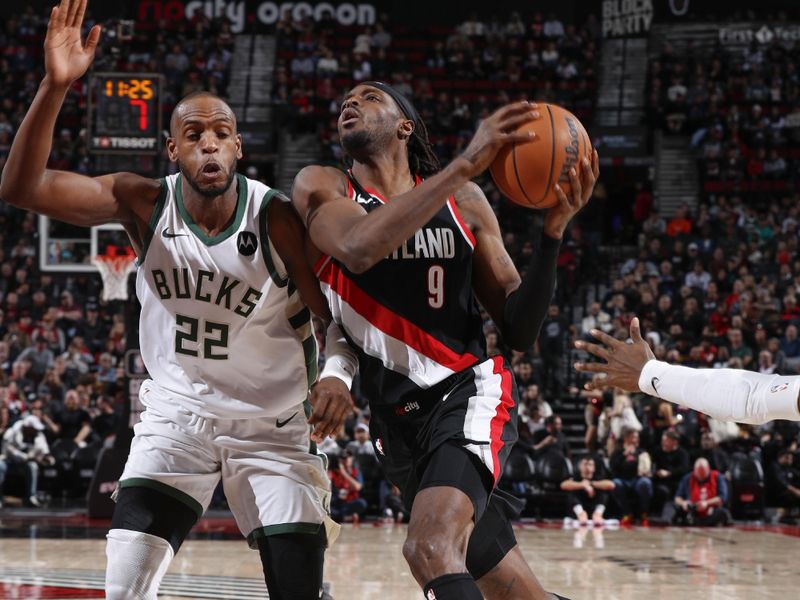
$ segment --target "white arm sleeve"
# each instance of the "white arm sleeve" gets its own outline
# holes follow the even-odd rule
[[[347,342],[341,329],[335,322],[331,322],[326,330],[325,364],[319,378],[334,377],[341,379],[350,389],[354,377],[358,371],[358,358],[355,352]]]
[[[800,411],[798,407],[798,395],[800,391],[800,376],[789,376],[762,374],[739,369],[697,369],[673,365],[658,360],[649,360],[640,373],[639,386],[643,392],[704,413],[719,420],[751,424],[759,424],[778,419],[800,421]]]

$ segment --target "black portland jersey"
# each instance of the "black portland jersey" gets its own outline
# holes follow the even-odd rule
[[[362,392],[371,403],[396,405],[421,400],[419,394],[431,390],[455,374],[486,359],[485,342],[479,309],[472,288],[472,258],[475,240],[458,213],[454,198],[450,197],[437,214],[401,246],[364,273],[354,274],[333,257],[322,257],[316,270],[333,315],[358,353]],[[368,212],[387,202],[373,190],[364,190],[349,172],[348,195]]]

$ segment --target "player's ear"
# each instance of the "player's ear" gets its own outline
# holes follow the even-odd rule
[[[241,160],[243,158],[242,147],[242,139],[240,134],[236,134],[236,154],[237,160]]]
[[[175,138],[168,136],[166,140],[166,146],[168,153],[169,158],[171,162],[176,162],[178,157],[177,152],[177,144]]]
[[[413,133],[414,129],[414,122],[410,120],[405,120],[401,122],[398,131],[398,136],[401,140],[405,140],[411,137]]]

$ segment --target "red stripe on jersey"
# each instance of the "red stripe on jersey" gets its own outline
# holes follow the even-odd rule
[[[400,340],[418,352],[452,371],[460,371],[477,363],[479,358],[469,353],[459,354],[413,323],[382,305],[357,286],[332,260],[319,275],[320,280],[328,284],[335,293],[373,326],[390,336]]]
[[[492,453],[494,482],[497,483],[501,474],[500,467],[499,454],[504,445],[502,438],[502,433],[505,425],[510,419],[510,411],[514,406],[514,401],[512,391],[513,380],[510,371],[504,368],[502,357],[495,356],[491,358],[494,364],[493,374],[501,376],[501,397],[490,425],[491,455]]]
[[[466,239],[473,249],[475,248],[476,242],[474,235],[468,227],[461,216],[453,197],[447,199],[452,213],[455,218],[458,225]]]

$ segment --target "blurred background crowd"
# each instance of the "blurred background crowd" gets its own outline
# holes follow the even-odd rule
[[[595,328],[625,340],[631,319],[637,315],[658,359],[700,368],[744,368],[766,373],[800,373],[800,293],[798,145],[789,123],[798,100],[800,43],[777,40],[735,51],[666,45],[650,55],[645,93],[648,127],[690,139],[685,151],[697,159],[699,199],[662,215],[649,177],[623,186],[613,175],[600,182],[590,206],[575,219],[561,246],[556,294],[536,345],[526,353],[508,352],[487,314],[484,329],[489,353],[510,355],[520,391],[520,436],[501,484],[527,500],[525,515],[599,522],[611,518],[643,523],[658,520],[691,524],[722,524],[733,518],[763,518],[766,507],[775,518],[792,521],[800,504],[800,471],[795,465],[799,426],[779,421],[758,427],[723,423],[641,394],[586,393],[570,363],[584,356],[571,345]],[[331,18],[295,19],[287,12],[273,28],[277,43],[271,102],[280,123],[293,134],[313,134],[324,162],[342,165],[345,159],[335,130],[342,97],[354,81],[384,79],[412,99],[426,123],[438,155],[445,162],[464,148],[479,120],[504,103],[523,97],[565,105],[592,131],[597,102],[601,31],[595,15],[568,23],[553,15],[531,11],[412,29],[380,15],[372,27],[341,26]],[[128,394],[122,365],[130,328],[123,303],[101,301],[97,275],[57,275],[39,270],[36,218],[0,202],[0,433],[3,437],[0,492],[36,505],[44,498],[81,498],[100,450],[118,432]],[[131,37],[118,27],[101,45],[96,69],[161,72],[166,78],[166,113],[180,96],[202,88],[226,95],[235,36],[226,21],[198,15],[194,19]],[[397,490],[382,477],[368,433],[369,411],[355,384],[355,410],[337,436],[320,447],[330,458],[334,516],[341,520],[374,517],[402,520],[408,517]],[[43,17],[30,10],[0,26],[0,167],[42,75]],[[86,89],[79,81],[68,96],[55,135],[50,167],[93,173],[97,168],[86,149]],[[478,180],[498,216],[511,257],[522,270],[537,247],[542,215],[509,204],[486,176]],[[624,216],[611,208],[616,191],[626,190]]]

